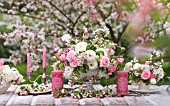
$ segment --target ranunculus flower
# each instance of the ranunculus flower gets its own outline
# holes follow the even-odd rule
[[[139,70],[141,68],[141,64],[137,63],[135,63],[133,67],[134,70]]]
[[[115,72],[117,67],[115,64],[114,66],[110,66],[108,69],[108,72],[111,73]]]
[[[132,62],[128,62],[125,66],[124,70],[129,71],[132,67]]]
[[[3,66],[4,65],[4,61],[0,60],[0,66]]]
[[[123,64],[124,60],[124,58],[119,58],[118,60],[118,64]]]
[[[71,62],[70,61],[70,66],[75,67],[79,66],[78,65],[78,61],[77,58],[73,58]]]
[[[99,67],[98,66],[97,60],[92,60],[94,61],[88,61],[87,64],[88,65],[90,70],[95,70]]]
[[[64,54],[63,53],[60,57],[61,61],[63,61],[63,63],[66,59],[66,55]]]
[[[110,63],[109,58],[107,56],[103,56],[101,60],[100,61],[100,67],[109,67]]]
[[[79,42],[79,43],[75,45],[75,50],[77,53],[81,52],[86,51],[87,43],[85,42]]]
[[[145,70],[141,73],[141,77],[144,81],[145,80],[149,79],[151,73],[150,70]]]
[[[96,59],[96,53],[92,50],[87,50],[86,52],[86,56],[85,57],[87,61],[91,61]]]
[[[70,50],[67,54],[66,60],[67,58],[68,61],[72,61],[76,53],[74,52],[76,51]]]

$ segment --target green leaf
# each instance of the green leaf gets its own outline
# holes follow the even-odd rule
[[[100,55],[104,56],[104,52],[102,51],[98,51],[95,53],[99,56],[102,56]]]
[[[104,77],[103,76],[100,80],[100,83],[104,88],[107,84],[107,79]]]
[[[114,79],[112,78],[111,77],[108,81],[108,85],[110,85],[114,84]]]
[[[89,44],[86,49],[87,50],[91,50],[91,48]]]
[[[59,66],[61,70],[64,70],[64,64],[62,63],[61,62]]]
[[[74,74],[76,74],[80,75],[80,74],[77,67],[75,68],[74,69]]]
[[[92,45],[92,42],[91,41],[87,41],[87,45],[88,44]]]
[[[79,69],[82,73],[86,73],[85,68],[82,66],[80,66]]]
[[[84,65],[86,69],[86,71],[89,70],[89,66],[86,64]]]

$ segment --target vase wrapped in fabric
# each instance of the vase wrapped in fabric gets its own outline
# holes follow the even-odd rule
[[[126,71],[117,71],[116,76],[116,84],[117,88],[116,86],[117,90],[117,96],[126,95],[128,94],[128,72]]]
[[[10,86],[11,84],[8,83],[4,85],[0,85],[0,94],[2,94],[6,93],[6,92]]]
[[[142,81],[139,81],[138,84],[138,90],[142,90],[149,91],[150,89],[150,84],[148,85]]]
[[[53,71],[52,74],[52,94],[56,93],[55,92],[55,89],[63,88],[63,71]]]

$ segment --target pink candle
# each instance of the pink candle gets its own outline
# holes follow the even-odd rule
[[[30,55],[31,54],[27,53],[27,72],[30,73],[31,72],[30,65],[31,67]]]
[[[47,67],[46,66],[46,48],[44,48],[43,51],[43,68]]]

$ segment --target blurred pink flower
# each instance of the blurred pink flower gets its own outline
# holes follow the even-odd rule
[[[109,74],[110,74],[116,71],[117,66],[115,64],[114,66],[110,66],[108,69]]]
[[[78,62],[77,58],[73,58],[71,62],[70,61],[70,66],[75,67],[77,67],[78,63]]]
[[[119,58],[118,60],[118,64],[123,64],[124,60],[124,58]]]
[[[61,61],[63,61],[63,63],[66,59],[66,55],[64,54],[63,53],[60,57]]]
[[[143,80],[147,80],[150,76],[151,73],[150,70],[144,70],[141,75],[141,77]]]
[[[64,50],[65,54],[66,54],[71,50],[67,48]]]
[[[68,52],[67,55],[66,59],[69,61],[72,61],[73,60],[76,53],[74,53],[76,52],[72,50]]]
[[[58,57],[60,54],[61,56],[62,50],[62,49],[59,49],[57,52]]]
[[[18,84],[22,82],[23,82],[24,78],[23,80],[23,77],[19,77],[17,81],[18,83]]]
[[[0,66],[3,66],[4,65],[4,61],[0,60]]]
[[[109,58],[107,56],[103,56],[101,60],[100,61],[100,67],[109,67],[110,63]]]

